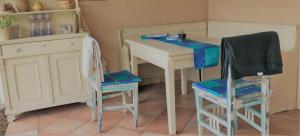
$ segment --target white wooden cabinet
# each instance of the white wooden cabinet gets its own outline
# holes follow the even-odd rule
[[[86,102],[89,98],[88,85],[86,80],[81,76],[81,64],[82,40],[86,33],[80,33],[76,34],[69,34],[62,36],[55,35],[41,38],[17,40],[12,40],[5,42],[0,42],[0,46],[1,52],[0,57],[0,61],[2,88],[0,91],[4,93],[5,106],[7,118],[11,121],[15,119],[15,115],[25,112],[60,105],[78,102]]]
[[[49,56],[51,73],[52,75],[52,82],[53,86],[54,102],[56,103],[72,101],[77,101],[77,98],[86,98],[88,95],[88,90],[86,84],[86,80],[84,80],[81,74],[81,54],[80,50],[75,52],[70,52],[64,53],[52,54]]]
[[[36,56],[32,57],[28,57],[18,58],[9,59],[5,60],[5,64],[7,79],[7,84],[9,92],[11,107],[12,109],[25,110],[31,107],[37,107],[44,106],[51,102],[51,89],[50,74],[48,65],[47,56]]]

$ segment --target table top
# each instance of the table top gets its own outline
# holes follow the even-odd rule
[[[188,48],[180,46],[173,45],[168,43],[162,42],[156,40],[152,40],[150,39],[144,40],[139,37],[132,37],[134,38],[129,38],[125,40],[131,47],[135,47],[136,46],[141,47],[148,51],[156,51],[168,56],[172,56],[189,54],[193,54],[193,49]],[[186,38],[193,40],[205,43],[213,44],[218,45],[222,44],[221,43],[221,39],[210,38],[202,37],[194,35],[188,35],[188,37]]]

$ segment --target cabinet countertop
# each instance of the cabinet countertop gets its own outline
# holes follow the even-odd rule
[[[62,34],[57,34],[45,36],[31,37],[22,38],[9,40],[5,41],[0,41],[0,46],[5,45],[9,45],[23,43],[37,42],[46,41],[56,40],[65,39],[81,37],[88,35],[88,33],[82,32],[83,33],[78,33]]]

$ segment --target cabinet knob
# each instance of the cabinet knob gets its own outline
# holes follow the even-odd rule
[[[74,43],[73,42],[69,42],[68,45],[70,46],[74,46]]]
[[[16,50],[15,48],[15,52],[21,52],[22,51],[21,48],[17,48]]]

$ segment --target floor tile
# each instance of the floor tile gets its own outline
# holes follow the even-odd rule
[[[140,131],[129,129],[124,128],[120,127],[114,127],[103,134],[105,135],[103,136],[120,136],[118,135],[127,136],[137,136],[141,135],[142,131]]]
[[[142,131],[146,129],[154,119],[155,118],[144,116],[139,116],[138,121],[138,127],[135,128],[134,125],[133,115],[128,115],[130,116],[127,116],[118,123],[117,126],[118,126],[129,129],[133,129]]]
[[[60,136],[62,135],[66,135],[77,128],[84,123],[80,121],[78,121],[62,118],[46,127],[44,129],[40,130],[40,133],[44,135],[56,135]]]
[[[129,115],[129,113],[120,112],[116,111],[105,111],[103,114],[103,123],[115,124],[122,120],[123,118]]]
[[[38,133],[38,131],[36,130],[32,131],[16,134],[12,134],[12,135],[7,134],[6,136],[39,136]]]
[[[153,132],[144,131],[146,132],[143,132],[141,136],[169,136],[166,134],[152,133]]]
[[[102,124],[101,133],[105,133],[106,132],[113,127],[124,118],[130,114],[128,113],[127,113],[116,111],[105,111],[103,114],[103,119]],[[97,120],[93,122],[89,121],[86,122],[89,124],[84,124],[88,126],[82,130],[77,130],[80,131],[84,131],[90,127],[94,127],[95,129],[94,133],[95,132],[97,131],[98,122]],[[78,133],[77,131],[76,133]]]
[[[182,132],[178,134],[181,136],[194,136],[198,135],[198,126],[196,122],[189,122]],[[213,133],[212,133],[206,129],[204,129],[204,135],[207,136],[214,136]]]
[[[179,107],[186,106],[188,107],[184,107],[182,108],[186,108],[190,107],[195,108],[195,104],[194,106],[195,103],[194,96],[195,98],[194,94],[189,94],[185,95],[180,95],[177,99],[176,97],[176,102],[181,105],[178,105]]]
[[[156,118],[150,125],[146,130],[148,132],[160,134],[167,135],[168,133],[168,120],[165,118]],[[178,126],[179,127],[178,125],[177,125],[177,130],[179,130]]]
[[[270,133],[273,134],[287,135],[292,136],[299,136],[300,134],[299,132],[300,128],[299,121],[293,120],[288,120],[284,119],[276,118],[271,117],[270,120]]]
[[[57,134],[51,133],[41,132],[40,131],[39,136],[66,136],[63,134]]]
[[[159,104],[155,103],[152,101],[145,101],[147,102],[143,102],[139,104],[139,114],[142,115],[143,115],[151,117],[156,117],[161,114],[166,107],[166,105]]]
[[[57,121],[61,118],[53,116],[52,116],[44,114],[43,115],[39,115],[38,120],[39,126],[39,130],[40,130]]]
[[[45,115],[43,114],[47,115],[61,118],[62,117],[67,117],[73,110],[80,109],[82,105],[83,104],[68,104],[70,105],[66,105],[54,107],[49,108],[40,110],[39,112],[41,115]]]
[[[187,100],[189,99],[179,99],[181,100],[176,100],[176,107],[179,108],[186,108],[195,109],[195,104],[193,100],[194,99]]]
[[[191,122],[189,123],[188,123],[186,127],[184,129],[179,135],[182,136],[187,136],[198,135],[198,131],[197,128],[198,130],[197,123],[195,122]]]
[[[147,131],[153,133],[164,134],[164,135],[168,134],[168,122],[167,118],[156,118],[150,125],[146,130]],[[184,120],[177,118],[176,119],[177,121],[176,122],[177,124],[176,125],[177,133],[180,133],[184,128],[187,125],[188,121],[189,120]]]
[[[256,136],[256,135],[260,135],[260,132],[250,125],[241,119],[239,119],[238,129],[236,133],[239,135],[245,135],[249,134],[248,135],[250,134]]]
[[[111,98],[103,101],[103,105],[112,105],[121,104],[122,102],[122,97],[120,96],[116,96],[118,97]]]
[[[8,135],[19,134],[27,132],[31,132],[37,130],[38,130],[38,116],[36,112],[30,112],[25,114],[24,114],[18,117],[18,119],[13,122],[9,123],[6,133]]]
[[[253,128],[239,128],[236,133],[237,133],[238,136],[260,136],[260,132],[256,130]]]
[[[152,102],[154,104],[166,105],[166,96],[163,94],[155,94],[151,96],[150,96],[148,100],[147,98],[147,101]]]
[[[98,123],[96,122],[88,122],[84,124],[80,127],[71,132],[68,136],[100,136],[104,134],[102,133],[98,133],[97,131]],[[104,131],[108,130],[108,128],[104,127]]]
[[[160,89],[160,87],[159,87],[160,85],[147,85],[149,86],[145,86],[141,88],[140,87],[139,94],[139,101],[145,101],[147,99]]]
[[[192,101],[195,97],[194,92],[191,88],[191,91],[189,88],[187,94],[183,95],[182,96],[181,92],[177,94],[176,100],[182,100],[180,99],[191,100]]]
[[[292,120],[299,120],[300,118],[300,112],[296,110],[290,110],[292,111],[288,111],[277,113],[272,115],[273,118],[283,119]]]
[[[187,120],[189,121],[195,112],[195,110],[186,108],[176,108],[176,118],[178,118],[178,120]],[[161,114],[159,117],[162,118],[167,118],[167,109],[165,109]]]
[[[79,121],[89,121],[93,120],[91,118],[91,109],[87,106],[83,105],[85,106],[83,106],[80,108],[72,109],[72,110],[68,115],[67,117],[66,115],[66,118]]]
[[[292,119],[299,121],[300,119],[300,110],[291,110],[285,113],[289,115],[293,118]]]

